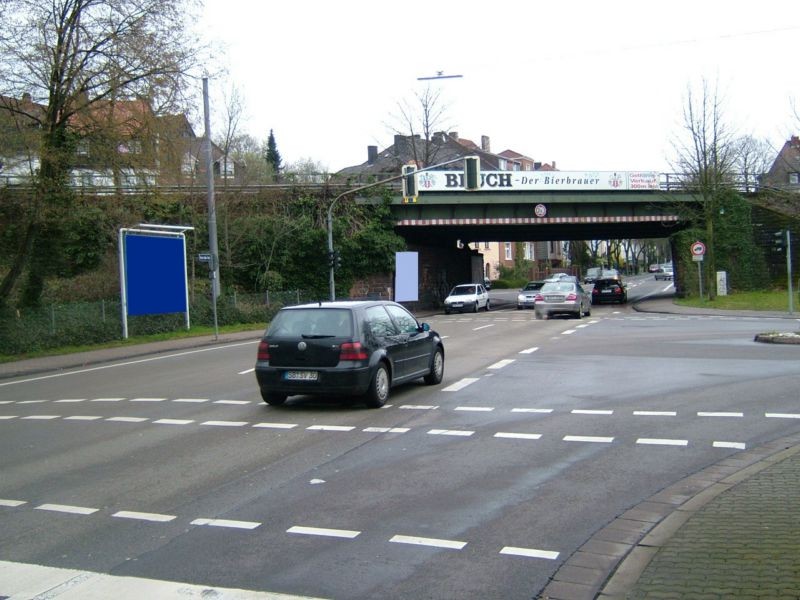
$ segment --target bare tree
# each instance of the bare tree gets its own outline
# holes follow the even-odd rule
[[[428,86],[423,92],[415,94],[414,101],[405,100],[398,103],[399,114],[394,116],[395,125],[389,124],[390,129],[396,134],[406,136],[411,140],[409,149],[413,159],[419,167],[431,166],[437,162],[437,154],[442,145],[434,143],[435,134],[449,129],[447,114],[447,108],[441,100],[441,92]],[[419,135],[420,144],[416,141]]]
[[[36,251],[37,239],[48,223],[56,223],[70,208],[69,175],[75,160],[75,123],[89,123],[87,117],[98,107],[105,107],[117,100],[144,99],[157,111],[176,106],[192,68],[201,60],[195,40],[188,33],[188,9],[196,3],[192,0],[4,0],[0,8],[3,25],[0,31],[0,110],[33,122],[39,132],[38,161],[34,194],[27,222],[21,225],[22,235],[8,271],[0,284],[0,304],[7,302],[19,277],[28,268],[27,298],[37,302],[42,290],[45,260],[30,260]],[[31,102],[18,102],[19,98],[30,98]]]
[[[750,191],[758,186],[760,179],[769,169],[772,162],[772,157],[775,153],[769,142],[746,135],[734,140],[736,159],[736,168],[738,176],[745,191]]]
[[[706,236],[705,276],[709,298],[713,299],[715,295],[714,287],[711,283],[716,271],[714,251],[714,221],[719,213],[722,193],[734,187],[738,155],[734,137],[723,119],[722,103],[716,88],[712,90],[704,79],[699,98],[688,85],[683,115],[684,136],[675,142],[676,158],[675,170],[681,174],[688,191],[693,195],[697,209],[683,215],[698,227],[704,227]]]

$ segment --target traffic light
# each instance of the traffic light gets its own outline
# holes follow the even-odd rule
[[[337,252],[334,250],[332,250],[328,252],[328,264],[329,268],[334,268],[336,265],[336,258]]]
[[[418,194],[416,174],[416,166],[410,165],[405,165],[402,168],[403,179],[402,177],[403,199],[403,203],[416,202]]]
[[[338,250],[334,250],[334,268],[338,270],[340,267],[341,269],[342,261],[341,256]]]
[[[773,250],[778,252],[782,252],[785,248],[786,234],[787,232],[782,230],[774,233],[773,236]]]
[[[480,165],[478,156],[470,156],[464,158],[464,186],[467,191],[475,191],[480,189]]]

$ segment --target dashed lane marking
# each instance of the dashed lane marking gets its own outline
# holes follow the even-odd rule
[[[512,408],[511,411],[512,413],[516,412],[517,413],[537,413],[548,414],[553,412],[553,409],[537,408]]]
[[[536,440],[541,439],[542,435],[541,434],[523,433],[498,432],[493,435],[497,438],[518,439],[525,439]]]
[[[368,427],[363,429],[364,432],[373,433],[406,433],[410,431],[410,428],[392,427]]]
[[[682,446],[688,446],[688,440],[674,439],[643,438],[638,438],[636,442],[637,444],[652,445]]]
[[[533,348],[530,348],[520,351],[519,354],[530,354],[536,352],[540,348],[536,347],[531,347]]]
[[[78,506],[55,504],[43,504],[35,507],[35,510],[40,510],[73,514],[88,515],[98,512],[99,509]]]
[[[329,431],[346,432],[354,430],[356,428],[353,426],[346,426],[324,425],[313,425],[306,428],[307,430],[312,431]]]
[[[125,417],[119,416],[121,417],[113,417],[105,419],[106,421],[115,422],[120,422],[139,423],[144,422],[149,420],[148,418],[134,417]]]
[[[457,430],[437,429],[433,429],[428,431],[429,436],[430,435],[459,436],[466,437],[472,436],[475,432],[466,430]]]
[[[112,517],[129,519],[156,522],[169,522],[177,518],[175,515],[167,515],[163,514],[128,511],[119,511],[111,515]]]
[[[793,419],[800,419],[800,414],[796,413],[765,413],[765,418],[772,418]]]
[[[742,412],[697,412],[697,417],[742,417],[744,416]]]
[[[11,507],[18,507],[23,505],[27,503],[26,501],[15,500],[7,499],[0,499],[0,506]]]
[[[528,548],[513,547],[505,546],[500,552],[500,554],[534,558],[538,558],[550,560],[554,560],[558,558],[559,552]]]
[[[435,410],[440,407],[437,405],[400,405],[398,408],[408,410]]]
[[[135,398],[131,398],[129,402],[164,402],[168,399],[166,398],[144,397],[139,397]]]
[[[600,443],[610,443],[614,441],[614,437],[588,436],[579,436],[567,435],[562,438],[564,441],[577,442]]]
[[[571,414],[584,415],[613,415],[614,411],[605,409],[601,410],[587,409],[575,409],[571,411]]]
[[[454,392],[459,391],[472,384],[480,380],[477,378],[464,378],[459,381],[452,384],[442,389],[443,392]]]
[[[477,331],[489,328],[494,326],[494,324],[488,324],[486,325],[481,326],[474,328],[473,327],[473,331]]]
[[[504,359],[493,364],[486,368],[493,370],[501,369],[515,362],[515,359]]]
[[[453,410],[457,411],[472,412],[490,412],[496,409],[493,407],[489,407],[467,406],[458,406]]]
[[[389,541],[393,543],[399,543],[449,549],[453,549],[462,550],[467,544],[467,542],[453,540],[429,538],[403,535],[394,535]]]
[[[102,416],[84,415],[77,415],[75,416],[64,417],[64,420],[85,421],[89,421],[100,420],[104,418]]]
[[[199,398],[177,398],[179,399],[174,399],[173,402],[184,403],[204,403],[209,402],[209,399]]]
[[[299,424],[287,423],[271,423],[265,422],[263,423],[257,423],[252,426],[255,428],[263,428],[286,429],[291,429],[296,428]]]
[[[218,527],[250,530],[258,528],[261,524],[260,522],[254,522],[233,520],[205,518],[199,518],[190,522],[194,525]]]
[[[291,533],[307,535],[353,539],[358,536],[362,532],[356,531],[302,526],[293,526],[287,530],[287,533]]]
[[[186,425],[196,422],[193,420],[171,419],[160,419],[158,420],[152,421],[156,424],[179,425]]]
[[[670,416],[672,417],[677,416],[677,412],[673,411],[633,411],[633,416]]]
[[[250,424],[245,421],[219,421],[213,420],[211,421],[206,421],[201,423],[201,425],[215,426],[224,427],[241,427]]]
[[[713,441],[713,447],[718,448],[727,448],[743,450],[747,448],[745,443],[735,442],[717,441]]]

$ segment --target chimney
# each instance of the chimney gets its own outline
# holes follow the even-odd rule
[[[377,146],[373,145],[369,145],[367,149],[368,149],[368,164],[374,164],[377,158],[378,150]]]
[[[481,147],[483,151],[489,153],[491,152],[490,147],[490,139],[487,135],[482,135],[481,138]]]
[[[401,158],[409,153],[409,142],[406,136],[396,134],[394,137],[394,152],[395,156]]]

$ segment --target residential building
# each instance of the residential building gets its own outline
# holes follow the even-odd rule
[[[783,146],[769,170],[763,178],[762,185],[787,191],[800,193],[800,138],[797,136],[792,136]]]

